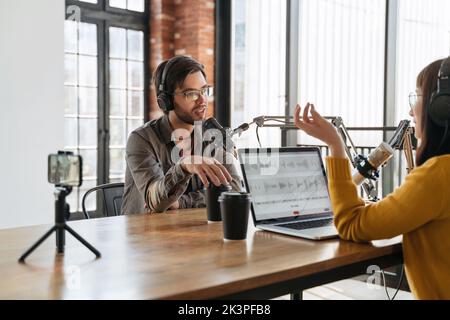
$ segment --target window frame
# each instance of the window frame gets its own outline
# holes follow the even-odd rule
[[[396,126],[396,115],[398,107],[396,103],[396,92],[398,28],[398,20],[399,0],[386,0],[385,42],[384,63],[384,74],[383,111],[383,128]],[[299,18],[298,13],[301,0],[287,0],[286,21],[287,38],[286,45],[286,108],[284,116],[288,117],[292,115],[296,104],[299,91],[297,74],[291,70],[298,70],[299,36]],[[233,65],[226,53],[217,49],[222,48],[230,48],[234,45],[233,40],[228,34],[234,26],[232,12],[234,0],[216,0],[216,29],[219,25],[227,31],[216,32],[216,52],[222,52],[215,57],[216,73],[222,76],[218,80],[225,85],[225,92],[230,91],[228,85],[234,81],[231,70]],[[394,166],[389,165],[382,171],[383,177],[383,194],[389,194],[394,188],[394,182],[391,178],[394,173]],[[294,145],[298,144],[297,135],[291,130],[281,128],[282,146]],[[230,112],[233,102],[221,104],[219,117],[224,124],[230,124]],[[388,141],[394,132],[383,130],[383,140]],[[216,95],[221,97],[223,86],[217,86]],[[223,108],[228,109],[223,112]]]
[[[109,176],[110,166],[110,108],[109,104],[110,100],[109,75],[109,27],[116,27],[130,29],[143,32],[144,36],[144,62],[144,108],[143,113],[144,123],[149,120],[149,85],[150,80],[149,59],[150,46],[149,37],[149,0],[144,0],[145,12],[138,12],[109,6],[109,0],[98,0],[97,4],[83,2],[76,0],[65,0],[66,10],[71,6],[75,6],[79,9],[80,19],[76,22],[82,22],[97,25],[97,55],[98,59],[97,68],[98,81],[97,104],[97,115],[98,119],[97,128],[97,185],[105,184],[110,182]],[[97,210],[102,209],[102,204],[97,197]],[[66,19],[70,14],[66,12]]]
[[[395,126],[395,117],[398,107],[395,102],[396,96],[396,75],[397,69],[396,65],[397,55],[398,25],[398,9],[399,5],[398,0],[386,0],[385,36],[384,69],[383,116],[383,128]],[[383,196],[392,192],[394,188],[394,180],[390,177],[394,177],[394,165],[388,165],[382,171],[382,184]],[[298,94],[299,86],[293,86],[288,83],[293,80],[292,76],[287,84],[287,92],[289,92],[286,97],[286,116],[292,115],[294,110]],[[299,16],[294,13],[298,11],[298,2],[302,0],[288,0],[288,6],[287,14],[290,19],[288,19],[288,30],[298,30]],[[293,57],[297,57],[299,47],[298,36],[288,39],[288,46],[287,55]],[[298,144],[297,135],[293,135],[286,131],[283,134],[283,145],[287,145],[293,143]],[[293,60],[288,58],[286,66],[287,72],[298,69],[298,58]],[[388,141],[394,133],[383,129],[383,141]],[[290,10],[292,6],[297,10]],[[388,108],[388,106],[393,106],[393,108]]]

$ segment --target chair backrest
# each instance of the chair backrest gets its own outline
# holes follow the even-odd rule
[[[117,216],[122,214],[121,211],[122,202],[124,187],[124,183],[111,183],[97,186],[87,191],[83,197],[82,202],[82,207],[83,213],[86,219],[90,219],[91,218],[88,211],[86,209],[86,200],[89,194],[97,191],[101,191],[103,200],[104,209],[107,216]]]

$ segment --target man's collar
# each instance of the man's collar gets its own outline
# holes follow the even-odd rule
[[[172,142],[171,136],[172,136],[173,129],[172,129],[169,121],[169,117],[166,113],[162,118],[160,124],[161,136],[162,134],[161,138],[165,144],[168,144]]]
[[[161,118],[160,125],[160,129],[161,137],[162,141],[166,144],[168,144],[172,142],[172,134],[173,130],[169,120],[169,115],[166,115],[166,114]],[[192,131],[191,136],[193,133]]]

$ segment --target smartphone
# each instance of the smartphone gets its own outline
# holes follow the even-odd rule
[[[61,151],[56,154],[50,154],[48,157],[48,182],[56,185],[61,186],[80,187],[82,183],[82,159],[80,155],[75,155],[71,152],[65,152]]]

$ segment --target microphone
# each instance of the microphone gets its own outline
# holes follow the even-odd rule
[[[209,118],[203,122],[203,129],[205,130],[212,129],[216,129],[220,131],[221,131],[222,134],[227,135],[229,134],[229,129],[225,129],[214,117],[210,117],[212,118]]]
[[[250,125],[255,124],[259,127],[263,127],[266,120],[266,116],[261,116],[254,118],[252,122],[248,123],[244,123],[232,131],[232,135],[238,134],[240,136],[243,132],[248,130],[250,127]]]
[[[203,122],[203,130],[204,132],[210,129],[214,129],[220,131],[222,135],[222,141],[221,145],[217,142],[215,137],[210,137],[211,139],[210,141],[217,147],[222,147],[226,150],[235,148],[234,142],[232,140],[233,135],[235,134],[234,131],[229,128],[225,128],[213,117],[211,117]]]
[[[232,131],[232,134],[233,136],[237,134],[238,135],[240,136],[243,132],[248,130],[250,128],[250,124],[246,123],[244,123]]]
[[[379,176],[378,172],[378,168],[382,166],[394,155],[394,150],[388,143],[384,142],[371,152],[367,158],[363,156],[359,156],[359,160],[357,166],[357,171],[352,175],[352,179],[354,183],[358,186],[362,184],[365,179],[377,180]]]

